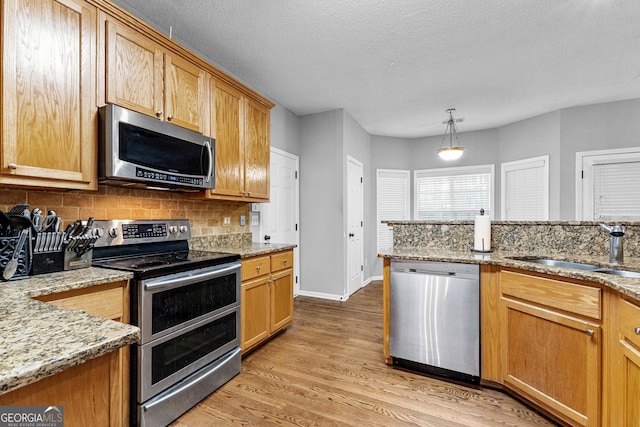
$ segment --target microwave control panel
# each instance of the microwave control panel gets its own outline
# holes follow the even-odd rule
[[[136,167],[136,177],[147,180],[152,180],[166,182],[170,183],[185,184],[196,186],[202,186],[204,181],[203,178],[175,175],[153,171],[152,170]]]

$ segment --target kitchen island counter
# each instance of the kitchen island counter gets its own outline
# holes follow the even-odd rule
[[[396,248],[378,254],[379,257],[394,259],[485,264],[530,271],[568,278],[578,279],[597,283],[640,301],[640,279],[616,276],[609,274],[551,266],[524,261],[525,258],[540,258],[594,264],[605,268],[634,271],[640,272],[640,258],[626,257],[624,263],[616,265],[608,263],[608,256],[557,254],[550,255],[541,253],[498,251],[487,253],[480,253],[468,250],[464,251],[436,248]]]
[[[38,297],[131,279],[131,273],[93,267],[88,268],[40,275],[30,278],[0,283],[0,384],[0,394],[16,389],[136,342],[139,340],[139,328],[130,325],[89,315],[81,311],[67,309],[32,299]]]

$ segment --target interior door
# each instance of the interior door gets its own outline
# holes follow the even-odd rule
[[[261,218],[261,224],[259,238],[253,240],[265,241],[265,236],[270,236],[269,242],[274,243],[299,244],[299,198],[298,173],[299,157],[275,148],[271,148],[270,173],[270,202],[260,204]],[[299,293],[300,281],[295,279],[299,277],[299,247],[295,247],[294,251],[294,295]]]
[[[347,202],[347,234],[348,240],[347,254],[348,262],[347,295],[351,295],[362,287],[363,281],[363,165],[357,160],[347,155],[347,185],[348,189]]]

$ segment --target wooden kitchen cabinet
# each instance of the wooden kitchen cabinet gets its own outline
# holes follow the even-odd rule
[[[640,427],[640,307],[621,298],[621,296],[611,300],[614,307],[611,313],[616,313],[613,330],[614,336],[610,371],[611,375],[611,383],[609,388],[611,409],[609,426]]]
[[[254,348],[285,328],[293,321],[293,251],[289,250],[275,254],[242,259],[241,312],[241,345],[243,354]]]
[[[502,384],[571,425],[590,426],[600,425],[601,392],[602,324],[602,292],[599,288],[511,271],[501,271],[500,276],[501,299],[500,303]]]
[[[2,4],[2,103],[1,107],[2,129],[0,144],[0,184],[12,184],[24,186],[90,190],[97,188],[97,159],[96,155],[97,127],[96,93],[97,27],[96,8],[83,0],[42,0],[36,1],[4,0]]]
[[[211,132],[216,141],[216,188],[207,192],[206,197],[214,199],[252,201],[269,201],[269,177],[270,145],[269,135],[270,130],[270,108],[249,98],[232,86],[213,78],[210,83],[212,104],[211,119]]]
[[[96,426],[101,425],[120,426],[129,425],[129,348],[125,347],[92,360],[9,393],[12,404],[41,405],[45,402],[49,402],[52,395],[56,395],[56,402],[65,407],[65,425],[74,426]],[[58,306],[76,310],[82,310],[88,314],[129,324],[129,290],[128,281],[117,282],[43,296],[36,299]]]
[[[205,134],[209,134],[209,96],[207,86],[207,75],[205,71],[193,63],[166,50],[160,45],[139,32],[111,18],[106,18],[104,23],[105,43],[104,77],[105,93],[105,102],[114,104],[182,126]]]

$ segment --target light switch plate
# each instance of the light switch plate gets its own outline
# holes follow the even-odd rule
[[[246,216],[244,215],[240,215],[240,226],[245,226],[246,224]]]

